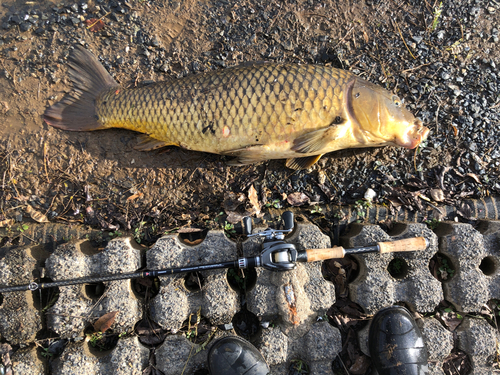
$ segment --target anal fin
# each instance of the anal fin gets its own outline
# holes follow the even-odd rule
[[[316,155],[307,157],[297,158],[287,159],[286,163],[286,167],[290,168],[295,170],[306,169],[312,166],[313,165],[321,158],[322,154],[318,155]]]
[[[135,150],[142,151],[150,151],[158,149],[166,146],[173,145],[175,144],[166,141],[162,141],[145,134],[142,134],[138,137],[140,141],[137,145],[133,146]]]

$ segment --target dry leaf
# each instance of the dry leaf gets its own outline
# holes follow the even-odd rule
[[[228,223],[235,224],[239,223],[244,217],[249,216],[252,214],[247,211],[244,211],[246,212],[240,214],[240,213],[233,211],[229,211],[231,212],[227,212],[227,215],[226,220]]]
[[[7,219],[0,221],[0,227],[7,227],[13,224],[14,222],[14,220],[12,219]]]
[[[454,136],[457,137],[458,135],[458,129],[455,125],[451,124],[452,127],[454,132]]]
[[[349,368],[349,372],[352,374],[356,375],[360,375],[365,374],[369,367],[371,363],[371,362],[368,357],[364,355],[359,355],[361,356],[357,357],[353,365]]]
[[[290,205],[295,206],[300,206],[305,204],[309,204],[310,200],[308,196],[301,192],[295,192],[289,195],[288,194],[287,200]]]
[[[48,218],[43,214],[41,212],[34,210],[29,204],[26,208],[26,212],[30,215],[32,219],[40,223],[49,222]]]
[[[144,195],[144,194],[139,192],[139,193],[134,194],[126,199],[127,202],[129,202],[138,198],[142,198]]]
[[[109,329],[114,322],[117,314],[120,313],[117,311],[113,311],[115,312],[111,312],[107,313],[99,318],[93,325],[94,328],[97,333],[99,331],[103,333]]]
[[[479,178],[476,174],[470,173],[466,173],[466,176],[470,177],[475,180],[478,184],[481,184],[481,182]]]
[[[95,32],[99,31],[104,28],[105,24],[104,23],[101,19],[92,18],[90,19],[85,20],[85,24],[87,25],[87,29],[88,29],[91,31]]]
[[[252,184],[249,189],[248,194],[248,198],[251,204],[254,208],[257,215],[260,213],[260,206],[259,201],[256,190]]]

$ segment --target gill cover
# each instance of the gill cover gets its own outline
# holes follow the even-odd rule
[[[390,144],[408,148],[414,148],[423,140],[427,137],[429,129],[423,126],[421,121],[415,118],[405,107],[401,99],[397,96],[379,86],[362,79],[357,78],[350,94],[350,99],[348,107],[348,111],[353,123],[353,134],[356,138],[363,146],[367,147]]]

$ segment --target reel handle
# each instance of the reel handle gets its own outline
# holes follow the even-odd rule
[[[286,230],[290,230],[294,228],[294,216],[292,212],[291,211],[287,211],[283,213],[282,217],[284,224],[284,229]]]
[[[252,235],[252,219],[250,218],[251,217],[245,216],[242,221],[244,235],[249,236],[251,233]]]

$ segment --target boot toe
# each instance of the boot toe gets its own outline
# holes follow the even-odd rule
[[[372,360],[374,366],[380,374],[389,375],[423,375],[428,373],[427,366],[428,355],[422,335],[415,321],[407,309],[400,306],[392,306],[381,310],[375,315],[371,324],[369,334],[369,348]]]
[[[269,372],[269,368],[261,354],[251,343],[237,336],[231,336],[220,339],[213,345],[208,354],[208,366],[211,374],[224,375],[264,375]]]

